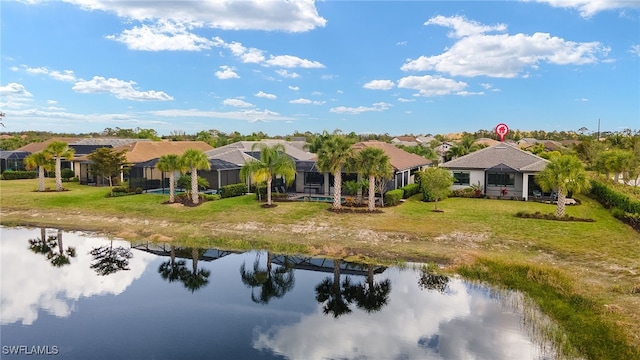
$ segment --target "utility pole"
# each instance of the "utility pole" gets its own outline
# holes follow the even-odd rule
[[[597,135],[597,141],[601,140],[600,139],[600,117],[598,120]]]

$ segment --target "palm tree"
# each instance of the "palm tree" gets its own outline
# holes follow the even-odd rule
[[[283,144],[276,144],[270,147],[262,143],[255,143],[252,147],[252,152],[259,148],[260,152],[260,159],[246,162],[242,167],[239,175],[243,178],[251,177],[253,182],[256,183],[266,181],[267,187],[267,204],[272,206],[271,189],[273,177],[278,175],[283,176],[287,185],[289,185],[294,182],[296,173],[296,168],[294,160],[285,153],[285,149]]]
[[[187,149],[183,154],[181,158],[181,162],[185,167],[190,169],[191,177],[191,192],[192,200],[193,204],[199,204],[198,185],[198,181],[197,170],[201,169],[208,170],[210,169],[210,165],[209,160],[204,152],[200,150],[192,149]]]
[[[324,303],[323,312],[325,315],[332,314],[336,318],[352,312],[350,306],[355,298],[355,288],[351,283],[350,277],[346,276],[341,285],[340,280],[340,268],[341,260],[337,259],[334,262],[334,275],[332,280],[330,277],[325,278],[321,283],[316,286],[316,300],[320,303]]]
[[[45,152],[40,152],[36,153],[33,153],[26,157],[24,161],[25,165],[27,169],[32,169],[37,167],[39,172],[38,176],[39,182],[38,191],[43,192],[45,191],[45,169],[49,170],[52,164],[52,159],[51,155]]]
[[[175,246],[171,245],[170,256],[170,260],[162,263],[159,267],[158,271],[163,279],[167,280],[169,282],[173,282],[179,280],[185,276],[187,271],[186,266],[186,260],[175,261]]]
[[[353,151],[351,147],[352,143],[350,140],[340,135],[332,135],[325,140],[317,153],[317,165],[320,171],[333,173],[334,177],[334,195],[332,209],[337,210],[341,209],[341,192],[342,180],[341,176],[342,168],[352,156]]]
[[[380,282],[374,282],[374,266],[370,264],[368,267],[368,274],[366,283],[356,285],[354,294],[355,298],[356,306],[364,310],[369,313],[380,311],[387,303],[391,289],[391,282],[388,278]]]
[[[256,303],[268,304],[271,299],[276,298],[281,298],[294,287],[295,281],[293,270],[286,262],[284,266],[277,267],[274,271],[271,260],[273,256],[267,252],[267,261],[266,268],[261,268],[259,263],[260,257],[259,252],[253,265],[253,271],[247,271],[244,262],[240,269],[242,282],[249,287],[253,288],[260,287],[261,290],[259,296],[256,297],[252,289],[251,300]]]
[[[202,249],[192,248],[192,270],[190,271],[187,270],[182,274],[180,279],[185,287],[193,292],[208,284],[209,280],[208,279],[212,271],[205,269],[198,269],[198,260],[200,257],[206,250]]]
[[[37,254],[41,254],[45,255],[52,265],[56,267],[61,267],[70,263],[70,258],[77,256],[75,247],[69,247],[64,251],[62,240],[62,230],[58,229],[57,236],[52,236],[46,237],[46,232],[45,228],[41,228],[41,238],[29,239],[30,250]],[[53,251],[57,243],[58,252]]]
[[[62,185],[61,168],[61,159],[69,159],[73,158],[74,154],[74,150],[71,148],[69,148],[67,143],[62,141],[52,141],[43,151],[49,154],[55,158],[55,171],[56,187],[56,191],[62,191],[63,189]]]
[[[561,217],[565,215],[565,200],[568,192],[573,192],[577,193],[588,189],[590,185],[586,172],[582,163],[575,155],[563,155],[554,159],[548,163],[544,170],[536,175],[536,181],[545,192],[555,190],[558,194],[556,216]]]
[[[183,171],[184,169],[180,156],[176,154],[168,154],[160,157],[156,165],[156,166],[160,171],[169,173],[169,202],[172,203],[175,201],[175,171]]]
[[[368,183],[369,187],[368,194],[368,207],[369,211],[375,211],[375,190],[376,180],[382,178],[387,178],[391,177],[393,173],[393,169],[391,166],[389,156],[380,148],[367,147],[358,152],[355,157],[356,171],[361,175],[368,177]]]

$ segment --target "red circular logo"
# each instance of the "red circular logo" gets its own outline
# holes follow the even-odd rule
[[[500,141],[504,141],[504,137],[508,134],[509,130],[508,126],[502,122],[495,127],[495,131],[498,136],[500,136]]]

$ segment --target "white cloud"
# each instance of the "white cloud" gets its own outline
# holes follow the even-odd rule
[[[280,76],[286,78],[298,78],[300,75],[298,73],[292,72],[288,72],[287,70],[281,69],[280,70],[276,70],[276,73]]]
[[[401,102],[413,102],[416,100],[414,99],[398,98],[398,101]]]
[[[266,110],[260,110],[252,109],[240,111],[223,112],[209,111],[202,111],[195,109],[169,109],[149,112],[152,115],[166,117],[174,119],[177,118],[184,118],[188,119],[193,118],[212,118],[228,120],[238,120],[251,122],[260,121],[285,121],[296,120],[292,117],[281,116],[279,113],[265,109]]]
[[[32,95],[22,84],[17,83],[13,82],[8,84],[4,86],[0,86],[0,108],[19,108],[25,106],[27,102],[31,101]]]
[[[178,22],[165,20],[161,20],[156,23],[149,25],[145,24],[123,31],[119,36],[111,35],[106,36],[106,38],[126,44],[128,48],[133,50],[154,51],[198,51],[206,49],[210,49],[214,42],[189,31],[202,26],[201,23]]]
[[[265,98],[273,100],[277,98],[277,96],[273,94],[262,92],[264,91],[259,91],[259,92],[254,95],[254,96],[262,98]]]
[[[349,114],[356,115],[365,112],[379,112],[387,110],[392,105],[387,103],[379,102],[380,103],[375,103],[370,107],[361,106],[357,107],[345,107],[343,106],[331,108],[329,111],[334,113],[343,114]]]
[[[406,41],[400,41],[396,43],[396,46],[406,46],[408,42]]]
[[[216,71],[215,74],[217,78],[223,80],[235,78],[240,78],[238,74],[233,70],[236,70],[232,67],[228,66],[224,65],[219,68],[223,70]]]
[[[639,45],[635,44],[637,45],[632,45],[629,50],[629,52],[639,57],[640,57],[640,45]]]
[[[419,95],[429,97],[427,96],[449,95],[447,94],[457,93],[464,90],[468,86],[465,82],[457,81],[450,79],[434,76],[427,75],[423,76],[410,76],[402,78],[398,81],[398,88],[407,88],[417,90],[419,91]]]
[[[225,99],[222,103],[224,104],[223,105],[241,108],[247,108],[254,107],[254,105],[243,100],[239,99],[235,98],[237,99]]]
[[[502,24],[491,26],[483,25],[473,20],[469,20],[462,16],[457,16],[447,17],[439,15],[424,23],[425,26],[432,25],[440,25],[440,26],[452,28],[454,31],[448,35],[451,37],[457,38],[497,31],[498,32],[503,32],[507,29],[506,25]]]
[[[395,85],[393,81],[389,80],[373,80],[363,85],[363,88],[375,90],[388,90],[392,89]]]
[[[532,35],[519,34],[511,35],[506,34],[486,35],[481,32],[491,30],[498,30],[501,26],[491,27],[485,27],[477,23],[468,21],[461,17],[448,18],[436,17],[424,24],[436,24],[455,28],[453,34],[463,37],[442,54],[433,56],[421,56],[416,59],[408,59],[400,69],[407,71],[436,71],[446,73],[455,76],[485,76],[505,78],[511,78],[519,76],[527,67],[536,68],[542,62],[559,65],[580,65],[599,62],[599,56],[606,56],[610,49],[597,42],[585,42],[581,43],[570,41],[544,33],[536,33]]]
[[[232,1],[205,0],[201,1],[122,1],[100,0],[66,0],[86,10],[98,10],[114,13],[123,18],[141,21],[156,20],[171,20],[175,22],[181,22],[187,19],[198,22],[210,28],[229,30],[255,30],[301,32],[312,30],[317,27],[324,27],[327,21],[319,15],[313,1],[272,1],[254,0]]]
[[[303,98],[299,98],[299,99],[289,101],[289,103],[294,104],[306,104],[321,105],[325,103],[325,101],[314,101],[307,99]]]
[[[173,100],[173,98],[164,92],[152,90],[148,91],[140,91],[133,88],[136,82],[132,81],[125,81],[113,78],[106,79],[106,78],[98,76],[94,76],[92,80],[86,81],[79,81],[71,88],[78,93],[108,93],[114,95],[117,99],[122,99],[138,101],[166,101]]]
[[[230,50],[232,54],[240,59],[244,63],[261,63],[265,60],[264,51],[256,48],[247,48],[238,42],[232,42],[228,43],[219,37],[213,37],[213,46],[224,48]]]
[[[289,89],[293,91],[298,91],[300,88],[297,86],[288,86]]]
[[[600,12],[616,9],[635,8],[640,8],[640,2],[631,0],[534,0],[541,3],[545,3],[553,7],[568,8],[577,9],[582,17],[589,18]]]
[[[337,75],[325,74],[327,75],[323,75],[322,74],[321,79],[326,80],[331,80],[337,77]]]
[[[277,56],[271,56],[268,61],[267,59],[264,63],[265,66],[272,66],[288,68],[298,68],[296,67],[305,68],[324,68],[325,66],[319,62],[300,58],[296,56],[288,55],[279,55]]]
[[[47,104],[53,105],[57,104],[57,101],[53,100],[47,100]]]
[[[75,75],[73,71],[69,70],[65,70],[61,71],[57,70],[51,70],[46,67],[31,68],[26,65],[21,65],[20,68],[16,67],[14,71],[18,71],[21,69],[27,73],[33,75],[38,75],[40,74],[47,75],[53,79],[59,81],[70,82],[74,82],[78,80]]]

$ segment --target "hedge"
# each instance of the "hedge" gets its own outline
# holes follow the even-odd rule
[[[231,197],[240,196],[246,194],[248,190],[246,184],[242,183],[238,183],[238,184],[227,185],[223,186],[220,188],[220,192],[221,198],[227,198]]]
[[[413,184],[409,184],[402,187],[399,189],[403,190],[403,198],[406,199],[420,192],[420,186],[417,182]]]
[[[385,193],[384,196],[384,204],[390,206],[397,205],[403,197],[404,191],[405,190],[399,189],[395,189],[397,190],[392,190]]]
[[[640,214],[640,201],[632,199],[628,196],[612,189],[605,184],[596,180],[591,180],[591,190],[590,194],[606,208],[616,208],[624,212],[634,214]]]
[[[34,179],[38,177],[38,175],[36,171],[19,171],[5,170],[2,174],[2,179],[5,180],[29,179]]]

